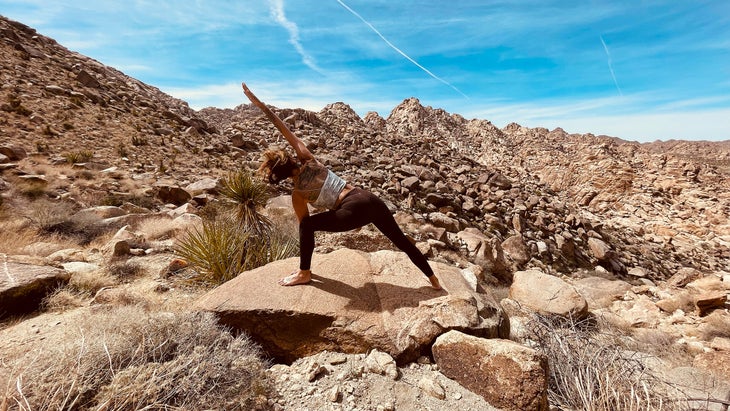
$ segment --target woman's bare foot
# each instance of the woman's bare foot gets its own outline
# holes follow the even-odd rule
[[[278,282],[279,285],[286,286],[292,286],[296,285],[309,283],[311,280],[311,270],[298,270],[285,277],[281,278]]]
[[[438,278],[434,275],[433,275],[429,277],[428,278],[431,283],[433,289],[434,288],[436,290],[441,290],[443,289],[440,284]]]

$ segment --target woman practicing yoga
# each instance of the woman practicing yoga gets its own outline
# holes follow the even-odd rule
[[[352,230],[372,223],[401,250],[405,252],[411,260],[428,278],[433,288],[441,289],[440,284],[424,255],[408,239],[400,229],[384,202],[368,191],[354,187],[329,170],[313,156],[302,141],[288,128],[284,122],[249,90],[245,83],[242,83],[244,92],[251,102],[262,110],[296,152],[298,162],[284,150],[269,150],[264,153],[263,163],[259,169],[272,185],[291,177],[293,183],[292,202],[295,213],[299,221],[300,251],[300,266],[298,270],[279,280],[279,285],[290,286],[311,282],[311,262],[315,244],[314,231],[340,232]],[[308,208],[309,203],[329,210],[310,216]]]

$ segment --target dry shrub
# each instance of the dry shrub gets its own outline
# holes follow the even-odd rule
[[[127,261],[118,262],[114,263],[107,267],[107,270],[110,275],[115,278],[122,281],[130,280],[136,278],[140,276],[144,273],[144,267],[137,262],[127,260]]]
[[[77,206],[67,201],[55,201],[39,200],[31,203],[27,215],[38,229],[40,234],[47,235],[56,234],[68,238],[73,238],[82,245],[87,245],[96,238],[109,231],[109,229],[103,225],[101,217],[88,213],[77,215]]]
[[[266,394],[269,388],[264,371],[265,366],[256,347],[245,336],[235,337],[218,326],[211,313],[174,313],[148,312],[130,305],[110,311],[98,310],[67,325],[64,332],[49,336],[34,350],[16,358],[5,359],[10,375],[0,383],[7,387],[6,398],[11,409],[27,410],[54,409],[102,409],[107,410],[176,409],[183,410],[206,409],[247,410],[254,408],[260,395]]]
[[[106,287],[110,287],[118,284],[117,278],[113,275],[105,270],[96,270],[94,271],[73,273],[68,284],[74,290],[84,293],[94,294],[101,289]]]
[[[19,254],[23,248],[38,241],[35,229],[29,224],[29,220],[25,219],[20,219],[14,218],[0,221],[0,233],[4,233],[0,237],[0,252],[10,254]]]
[[[645,352],[665,360],[674,364],[681,365],[691,364],[692,357],[683,346],[676,344],[677,337],[660,330],[639,328],[632,330],[633,342],[634,340],[633,348],[638,351]]]
[[[170,238],[174,237],[177,230],[175,223],[173,223],[172,219],[168,217],[158,216],[148,218],[142,221],[137,228],[137,231],[141,233],[148,241],[157,240]]]
[[[646,366],[649,356],[626,348],[619,336],[599,331],[593,323],[535,315],[527,324],[528,338],[548,359],[550,376],[549,383],[549,395],[550,403],[562,409],[571,409],[591,411],[605,411],[686,410],[686,398],[678,398],[679,393],[658,377]],[[674,392],[671,397],[666,392]]]
[[[63,311],[84,306],[86,301],[90,298],[90,294],[68,287],[60,287],[44,298],[42,305],[46,310],[53,311]]]
[[[715,310],[703,319],[703,323],[699,327],[701,334],[701,338],[706,341],[710,341],[716,337],[725,338],[730,338],[730,327],[727,326],[730,324],[730,317],[729,315],[719,310]]]

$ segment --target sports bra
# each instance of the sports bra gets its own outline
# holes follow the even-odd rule
[[[340,194],[346,186],[346,182],[340,177],[320,163],[315,161],[304,165],[302,171],[299,175],[298,183],[294,190],[303,194],[306,199],[316,207],[321,208],[333,209],[335,206]]]

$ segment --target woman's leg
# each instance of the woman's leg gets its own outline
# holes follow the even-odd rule
[[[407,254],[410,259],[429,279],[433,287],[437,289],[441,288],[439,282],[425,257],[418,249],[403,233],[384,202],[370,192],[355,188],[343,201],[338,209],[312,215],[304,218],[300,224],[300,265],[299,278],[292,283],[282,285],[291,285],[304,283],[309,281],[309,273],[315,244],[314,235],[315,231],[338,232],[348,231],[372,223],[401,250]],[[305,273],[303,278],[300,273]]]
[[[338,209],[312,215],[306,217],[301,221],[299,226],[300,248],[300,270],[310,270],[312,256],[315,244],[314,239],[314,235],[315,231],[337,232],[349,231],[363,226],[372,221],[368,213],[367,194],[366,190],[354,189],[342,202]]]

